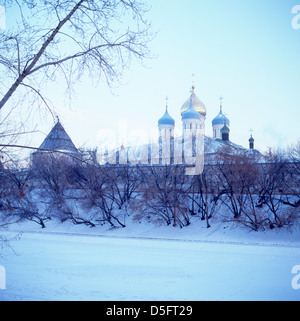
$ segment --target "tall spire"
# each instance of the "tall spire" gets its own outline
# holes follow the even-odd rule
[[[252,135],[253,134],[253,130],[252,127],[249,131],[251,134],[249,141],[249,149],[252,150],[254,149],[254,139]]]
[[[192,84],[190,92],[191,94],[190,98],[190,102],[194,103],[193,102],[193,99],[195,95],[195,75],[193,72],[192,77]]]

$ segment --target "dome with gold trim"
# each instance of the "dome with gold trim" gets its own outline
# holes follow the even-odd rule
[[[192,90],[192,92],[190,97],[183,105],[181,109],[181,115],[186,111],[187,111],[190,105],[192,99],[192,103],[195,110],[202,116],[206,116],[206,108],[203,102],[196,96],[195,92],[195,88],[193,85]]]

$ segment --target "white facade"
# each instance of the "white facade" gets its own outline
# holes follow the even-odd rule
[[[216,139],[222,139],[221,129],[224,127],[224,124],[220,125],[222,124],[217,124],[212,126],[213,132],[213,138]]]
[[[162,124],[158,126],[159,130],[159,137],[163,138],[162,139],[170,137],[174,137],[174,127],[176,126],[172,125]]]
[[[196,134],[197,129],[198,130],[205,131],[205,119],[206,118],[202,117],[199,119],[186,119],[182,120],[183,136],[186,134],[190,133],[191,134]]]

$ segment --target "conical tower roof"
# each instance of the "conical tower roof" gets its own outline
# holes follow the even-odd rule
[[[74,144],[62,125],[59,120],[57,122],[38,149],[53,151],[64,151],[74,153],[78,153],[78,151]]]

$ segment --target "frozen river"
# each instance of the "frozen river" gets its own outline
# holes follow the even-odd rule
[[[5,289],[0,289],[0,300],[134,300],[162,300],[166,301],[197,300],[300,300],[300,290],[293,289],[292,280],[298,276],[292,273],[292,268],[300,264],[300,248],[284,246],[269,246],[189,241],[181,241],[73,235],[54,234],[24,233],[20,239],[12,242],[15,253],[8,249],[3,249],[0,258],[0,265],[5,273]],[[300,280],[294,279],[294,286]]]

